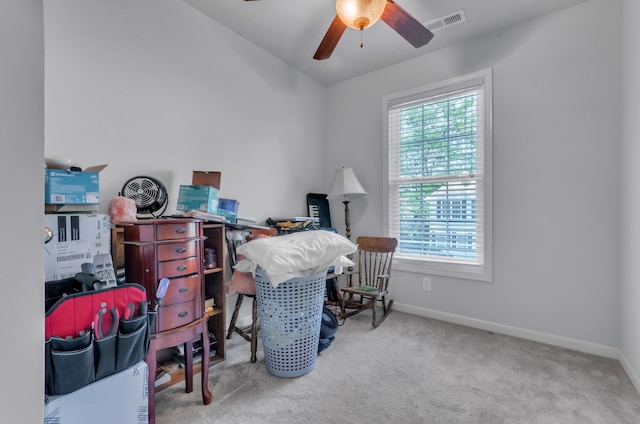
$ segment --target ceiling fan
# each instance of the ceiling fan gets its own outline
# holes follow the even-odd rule
[[[371,26],[381,19],[416,48],[426,45],[434,37],[433,33],[392,0],[336,0],[336,6],[337,14],[326,33],[313,57],[317,60],[323,60],[329,58],[347,27],[357,29],[361,31]]]

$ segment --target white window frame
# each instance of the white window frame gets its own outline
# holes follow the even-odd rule
[[[483,91],[484,123],[483,127],[484,131],[482,149],[484,174],[477,188],[477,200],[482,202],[482,221],[479,225],[481,233],[477,235],[482,238],[482,262],[475,264],[448,258],[436,259],[432,257],[419,258],[414,255],[404,255],[398,251],[394,256],[394,269],[423,274],[429,274],[491,282],[492,278],[492,129],[492,68],[440,82],[397,93],[387,95],[383,97],[383,142],[384,146],[383,157],[383,227],[385,235],[393,237],[390,220],[391,194],[392,187],[389,182],[389,112],[391,107],[401,103],[459,90],[482,81]]]

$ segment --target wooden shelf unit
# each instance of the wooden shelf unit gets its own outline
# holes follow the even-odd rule
[[[204,222],[203,229],[205,238],[204,243],[204,248],[214,248],[217,259],[217,268],[205,269],[204,274],[204,300],[214,298],[214,310],[209,319],[209,331],[216,336],[216,355],[210,357],[210,366],[219,362],[225,359],[226,321],[225,311],[226,289],[226,282],[224,262],[225,256],[225,226],[221,223]]]

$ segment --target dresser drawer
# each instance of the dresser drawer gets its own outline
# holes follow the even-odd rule
[[[193,300],[200,294],[201,288],[201,275],[192,275],[187,277],[171,279],[167,291],[163,300],[163,305],[168,305]]]
[[[162,262],[158,262],[158,279],[166,277],[169,278],[184,276],[191,274],[199,273],[200,269],[200,264],[199,257],[193,257],[189,258]]]
[[[199,244],[195,241],[183,241],[185,242],[180,242],[164,244],[158,244],[157,249],[158,261],[164,261],[198,256],[198,250]]]
[[[157,322],[157,331],[161,332],[187,324],[201,317],[202,313],[200,303],[193,299],[192,301],[184,302],[171,305],[163,305],[159,308],[159,312],[156,318]]]
[[[198,223],[194,222],[181,222],[179,223],[174,223],[158,225],[157,226],[156,240],[160,241],[165,240],[169,240],[191,238],[199,237],[198,227]]]

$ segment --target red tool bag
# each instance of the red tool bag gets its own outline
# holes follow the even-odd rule
[[[127,284],[119,286],[95,291],[88,291],[64,296],[47,311],[45,317],[45,393],[49,395],[60,395],[70,393],[95,381],[130,367],[144,359],[148,351],[152,325],[156,314],[155,308],[149,308],[145,289],[137,284]]]

